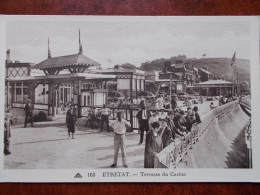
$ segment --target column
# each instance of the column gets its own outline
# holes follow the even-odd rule
[[[35,104],[35,89],[37,88],[38,84],[33,84],[32,90],[31,94],[32,92],[31,96],[32,104]]]
[[[58,85],[57,88],[57,99],[58,103],[57,101],[57,107],[60,108],[60,85]]]
[[[75,104],[76,100],[75,99],[77,92],[76,87],[76,83],[74,80],[72,85],[73,85],[72,95],[74,96],[72,96],[73,100],[73,104]]]
[[[28,85],[28,99],[31,99],[32,101],[32,97],[33,85],[34,84],[30,83]]]
[[[23,101],[24,98],[23,97],[23,82],[21,82],[21,103],[25,103]]]
[[[55,113],[56,109],[56,93],[55,84],[52,84],[52,116],[55,116],[56,115],[56,111]]]
[[[138,94],[137,89],[137,77],[136,75],[135,81],[135,85],[136,95],[136,99]]]
[[[132,104],[133,103],[133,75],[131,75],[131,77],[130,77],[130,99]],[[136,92],[137,93],[137,92]],[[136,94],[137,95],[137,94]]]
[[[48,83],[48,92],[49,90],[48,97],[48,115],[52,115],[52,108],[51,110],[52,106],[52,84],[50,83]]]
[[[107,106],[108,103],[108,83],[109,82],[105,81],[106,95],[106,99],[105,100]]]
[[[78,90],[77,95],[78,99],[77,103],[78,111],[78,117],[80,118],[82,114],[81,109],[81,80],[78,80]]]
[[[11,85],[12,89],[11,98],[11,107],[14,102],[16,100],[14,99],[15,97],[15,86],[13,82]]]
[[[143,80],[139,79],[139,90],[141,93],[141,81]]]
[[[16,82],[14,85],[14,102],[17,102],[17,98],[16,89]]]
[[[9,82],[7,80],[7,89],[6,87],[7,92],[6,95],[7,93],[6,100],[7,98],[6,102],[6,106],[8,107],[9,105]]]

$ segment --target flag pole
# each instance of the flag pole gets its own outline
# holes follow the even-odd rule
[[[234,84],[235,86],[235,79],[234,81],[235,73],[234,75],[235,67],[235,61],[236,51],[233,55],[231,63],[231,65],[233,73],[233,77],[232,80],[233,78],[232,91],[232,95],[231,93],[232,97],[233,97],[235,93]]]
[[[171,100],[172,86],[172,73],[170,76],[170,109],[172,109]]]

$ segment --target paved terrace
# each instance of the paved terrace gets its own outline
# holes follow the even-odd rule
[[[12,154],[5,157],[4,168],[9,169],[59,169],[92,168],[110,168],[110,166],[113,162],[113,155],[114,151],[113,144],[113,133],[104,132],[100,134],[98,129],[90,129],[85,127],[79,126],[76,127],[75,139],[67,139],[67,130],[63,120],[59,121],[36,123],[36,127],[30,127],[24,128],[20,125],[12,128],[11,147],[10,147]],[[129,168],[143,168],[144,158],[144,145],[137,145],[139,141],[139,134],[132,132],[134,133],[127,133],[127,159]],[[202,116],[209,112],[209,102],[205,102],[202,104],[198,104],[199,112]],[[119,151],[118,160],[118,167],[122,168],[121,151]],[[215,105],[218,105],[216,100]]]

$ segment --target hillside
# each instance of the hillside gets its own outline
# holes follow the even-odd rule
[[[165,59],[163,58],[143,63],[142,63],[140,68],[143,70],[162,70],[163,65],[165,61],[171,61],[171,63],[175,63],[176,61],[181,59],[191,64],[195,67],[198,68],[207,67],[210,72],[217,76],[222,77],[227,80],[228,80],[232,81],[233,77],[232,72],[231,62],[231,58],[212,58],[190,59],[185,56],[179,56],[181,55],[175,57],[171,57],[170,59]],[[236,59],[236,65],[239,72],[239,82],[246,81],[250,82],[250,60],[244,59]]]

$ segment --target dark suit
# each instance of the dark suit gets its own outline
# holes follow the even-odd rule
[[[144,168],[154,168],[154,161],[155,155],[161,151],[162,149],[162,143],[161,136],[159,133],[158,136],[154,136],[153,132],[151,131],[149,131],[146,135],[145,151],[144,164]]]
[[[200,122],[201,124],[200,114],[199,116],[198,112],[195,112],[195,123],[199,124]]]
[[[187,114],[186,118],[186,122],[185,125],[188,132],[191,132],[193,121],[194,123],[194,119],[191,115]]]
[[[175,139],[176,138],[176,134],[180,136],[181,136],[184,134],[178,130],[175,125],[173,120],[168,118],[168,120],[167,124],[170,129],[171,129],[172,133],[172,138]]]
[[[66,114],[66,122],[68,129],[68,131],[69,135],[71,131],[71,133],[75,133],[75,124],[77,120],[76,113],[75,115],[75,110],[72,111],[72,113],[69,109]]]
[[[171,102],[172,110],[175,110],[177,106],[177,103],[175,99],[172,99]]]
[[[172,136],[172,132],[168,126],[164,127],[166,128],[161,128],[159,131],[160,136],[161,134],[162,142],[162,148],[164,148],[171,143]]]
[[[10,127],[12,123],[12,114],[8,113],[5,114],[4,130],[4,154],[8,155],[9,154],[10,154],[9,148],[10,144],[11,131],[11,127]]]
[[[138,118],[139,122],[140,138],[140,143],[144,142],[143,141],[143,139],[144,131],[148,132],[149,130],[149,126],[148,122],[150,117],[151,117],[151,115],[150,111],[141,109],[137,114],[136,117]],[[147,119],[143,119],[143,112],[146,111],[145,116],[146,114]]]
[[[33,126],[33,110],[34,108],[32,104],[29,104],[31,105],[26,104],[24,109],[25,111],[25,118],[24,127],[27,127],[27,124],[29,117],[30,119],[31,126]]]

